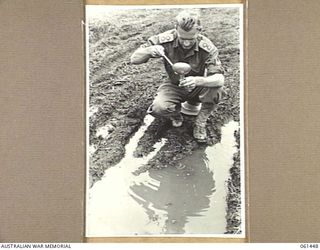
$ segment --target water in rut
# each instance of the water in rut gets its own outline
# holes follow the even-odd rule
[[[226,227],[226,194],[227,190],[225,181],[229,178],[229,170],[233,163],[232,156],[236,151],[234,133],[238,128],[238,123],[231,121],[222,128],[222,135],[221,142],[205,149],[198,149],[191,155],[181,161],[183,168],[166,168],[158,170],[152,169],[137,176],[133,174],[136,169],[154,156],[161,148],[165,142],[165,138],[155,145],[155,150],[146,157],[142,158],[135,158],[131,155],[135,149],[140,138],[153,119],[151,116],[146,116],[144,125],[134,135],[126,147],[126,155],[119,164],[106,170],[104,177],[88,190],[87,215],[87,236],[121,236],[144,235],[172,235],[176,234],[191,235],[208,235],[224,234]]]

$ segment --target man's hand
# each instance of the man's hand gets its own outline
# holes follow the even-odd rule
[[[198,76],[188,76],[190,77],[185,77],[184,79],[180,81],[179,86],[184,88],[188,90],[188,91],[192,91],[195,87],[203,85],[205,81],[204,77]]]
[[[149,52],[151,56],[157,58],[155,57],[160,57],[164,55],[165,54],[164,49],[164,47],[160,45],[155,45],[148,47],[149,51]]]

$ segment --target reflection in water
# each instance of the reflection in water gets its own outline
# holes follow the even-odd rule
[[[208,165],[209,171],[213,173],[213,177],[215,182],[215,191],[210,198],[210,206],[208,210],[200,214],[204,215],[200,217],[195,217],[186,224],[186,233],[218,234],[223,234],[226,230],[226,210],[227,206],[226,202],[227,190],[227,184],[226,182],[229,177],[229,170],[233,163],[233,155],[237,150],[235,146],[236,144],[234,135],[234,131],[238,129],[239,123],[232,121],[221,128],[221,142],[206,148],[205,152],[208,159]]]
[[[160,185],[156,187],[149,184],[151,183],[144,183],[136,184],[131,187],[131,194],[134,199],[143,206],[149,216],[150,219],[155,221],[159,218],[155,217],[153,208],[160,210],[166,211],[166,215],[165,224],[162,232],[166,234],[177,234],[186,233],[184,228],[190,217],[201,216],[201,212],[207,210],[209,207],[210,202],[209,197],[214,191],[214,185],[213,174],[209,172],[206,164],[206,160],[204,151],[196,151],[186,164],[189,164],[182,170],[170,168],[159,170],[153,170],[149,171],[149,175],[152,180],[156,180]]]
[[[150,170],[137,176],[132,173],[155,155],[165,141],[163,141],[155,145],[156,150],[145,158],[133,158],[132,154],[145,130],[152,120],[147,116],[144,124],[130,141],[126,148],[126,156],[118,165],[107,170],[103,179],[95,184],[89,191],[88,195],[86,228],[88,237],[147,235],[176,234],[221,234],[225,233],[226,221],[225,217],[226,211],[226,191],[225,182],[229,175],[229,170],[232,164],[232,156],[236,150],[233,133],[238,127],[238,123],[231,122],[222,128],[222,137],[221,142],[211,147],[193,152],[194,153],[180,162],[185,166],[183,169],[169,168],[158,170]]]

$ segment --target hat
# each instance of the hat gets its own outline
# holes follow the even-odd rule
[[[197,116],[200,111],[201,107],[201,103],[190,104],[187,100],[186,102],[182,103],[181,106],[181,113],[182,113],[186,115],[195,116]]]

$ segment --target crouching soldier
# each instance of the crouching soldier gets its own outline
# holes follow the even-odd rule
[[[199,142],[205,142],[207,137],[206,130],[206,123],[208,118],[221,98],[222,88],[224,84],[224,70],[218,57],[218,50],[210,40],[204,36],[200,34],[201,26],[199,18],[196,13],[182,11],[175,19],[175,29],[150,37],[147,42],[139,48],[131,55],[131,64],[140,64],[145,63],[151,58],[156,58],[161,57],[165,58],[164,65],[170,81],[162,83],[158,89],[157,94],[152,104],[147,111],[154,116],[167,117],[171,119],[173,127],[178,127],[182,125],[183,121],[183,117],[180,112],[181,110],[181,103],[187,101],[191,103],[201,102],[201,108],[196,118],[193,131],[194,138]],[[178,62],[182,62],[190,65],[190,70],[185,77],[180,77],[174,70],[172,66]]]

